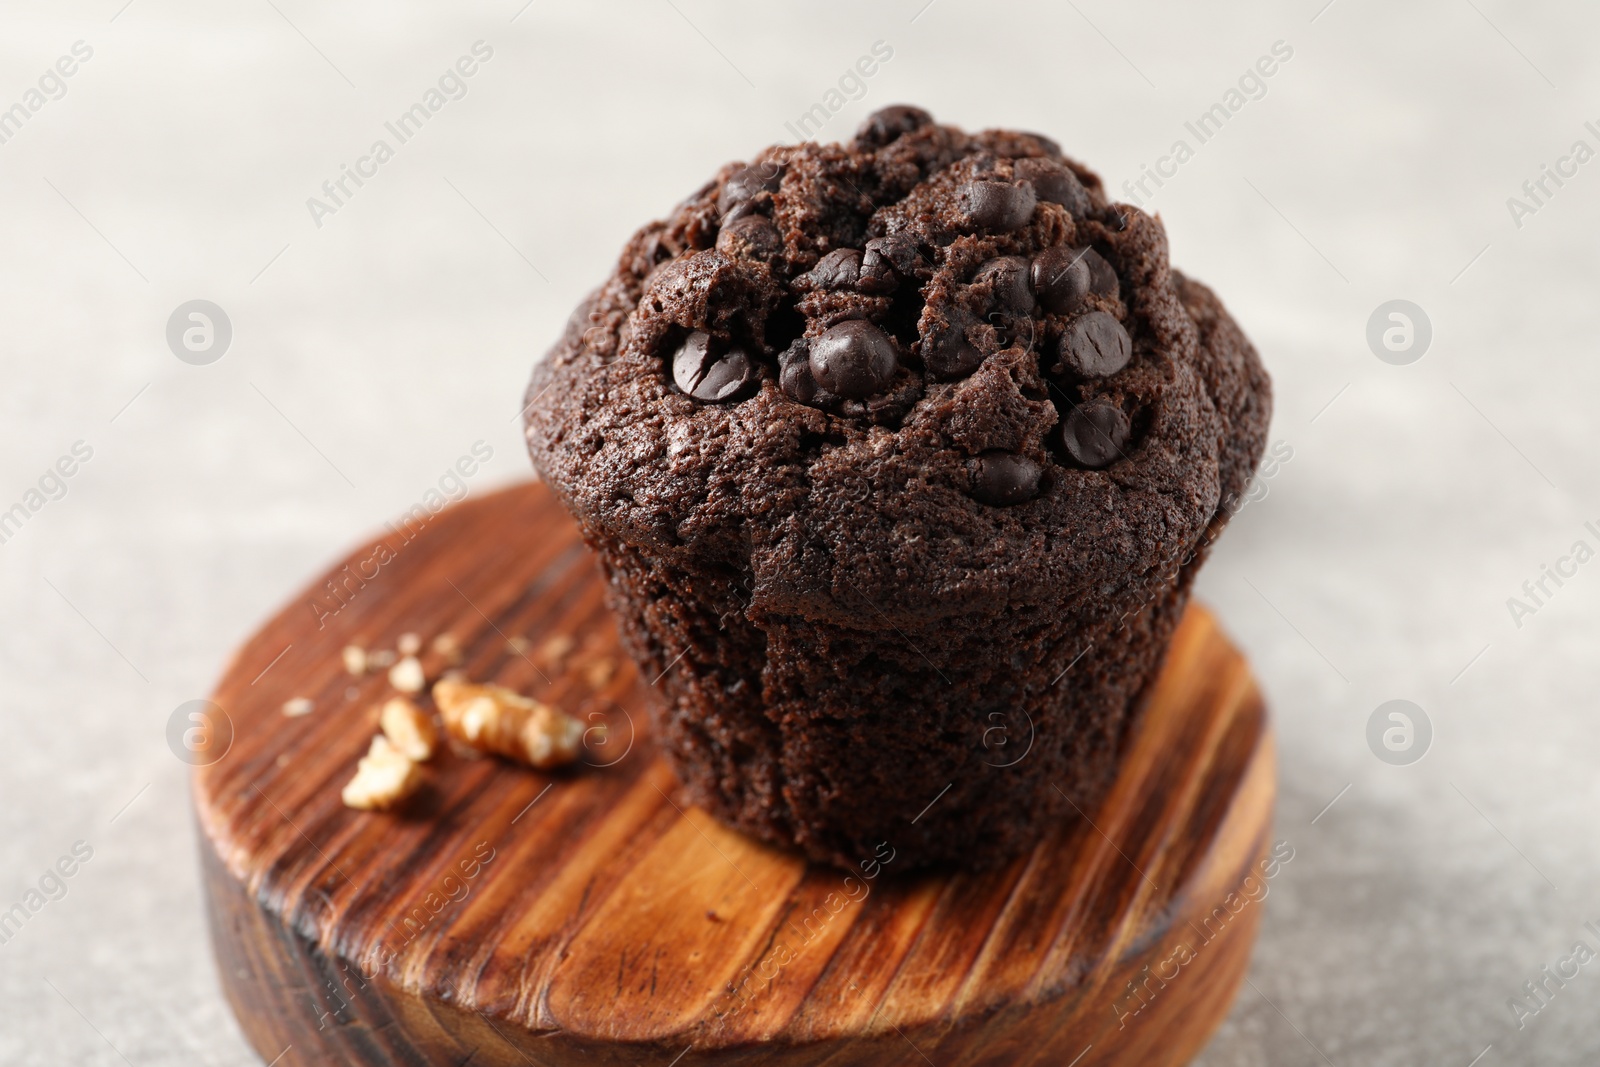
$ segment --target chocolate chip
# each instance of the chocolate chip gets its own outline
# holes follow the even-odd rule
[[[734,203],[726,211],[722,211],[720,215],[720,224],[725,227],[740,219],[760,213],[756,203],[750,200],[742,200]]]
[[[732,175],[725,183],[719,195],[718,204],[719,213],[724,217],[735,208],[745,204],[762,192],[775,192],[780,186],[783,173],[783,164],[770,160],[765,162],[749,165]]]
[[[716,247],[729,255],[760,259],[769,259],[781,252],[783,244],[781,235],[772,221],[764,216],[752,214],[743,214],[724,225],[718,235]]]
[[[992,286],[995,302],[1002,309],[1024,314],[1032,310],[1035,296],[1030,285],[1028,261],[1022,257],[1004,256],[989,260],[981,264],[974,276],[974,283],[987,283]]]
[[[646,273],[660,263],[672,257],[674,251],[668,244],[662,232],[658,231],[649,235],[642,243],[640,247],[640,255],[635,258],[636,270],[642,265]]]
[[[1080,316],[1069,325],[1059,344],[1060,368],[1084,378],[1103,378],[1121,371],[1131,359],[1131,339],[1121,323],[1109,313],[1096,310]]]
[[[893,292],[903,279],[913,278],[920,259],[920,251],[915,239],[905,234],[895,234],[869,240],[863,253],[858,285],[863,292],[881,294]]]
[[[1073,217],[1080,218],[1088,215],[1092,208],[1092,201],[1088,192],[1074,173],[1064,165],[1048,159],[1029,158],[1016,160],[1013,172],[1020,178],[1030,181],[1034,187],[1039,200],[1063,205]]]
[[[1092,273],[1084,252],[1057,245],[1046,250],[1034,259],[1031,268],[1033,287],[1040,303],[1048,313],[1068,314],[1076,309],[1091,289]]]
[[[1031,184],[999,181],[972,181],[963,184],[957,191],[958,204],[969,225],[982,229],[1003,232],[1014,230],[1026,224],[1033,214],[1037,201],[1037,196]]]
[[[852,248],[840,248],[829,252],[803,277],[810,288],[818,290],[846,289],[854,287],[859,277],[862,263],[862,252]]]
[[[1058,142],[1046,135],[1025,131],[1020,131],[1022,135],[1033,138],[1044,151],[1055,156],[1060,156],[1062,151]]]
[[[895,348],[888,336],[877,327],[863,320],[848,320],[833,327],[811,342],[809,364],[812,375],[819,386],[842,397],[860,399],[881,391],[893,377],[897,363]]]
[[[804,339],[797,339],[779,357],[780,372],[779,383],[784,394],[801,403],[810,403],[816,396],[818,389],[810,370],[809,359],[809,347]]]
[[[1118,405],[1103,397],[1099,397],[1073,408],[1063,421],[1062,432],[1063,446],[1074,461],[1089,469],[1102,469],[1122,456],[1129,439],[1131,427],[1128,417]]]
[[[743,348],[731,347],[721,351],[705,331],[693,331],[674,354],[672,366],[674,382],[680,390],[698,400],[712,402],[732,399],[755,379],[755,367]]]
[[[963,377],[977,369],[984,359],[984,353],[967,338],[967,328],[977,323],[970,314],[959,308],[951,308],[944,312],[942,324],[931,329],[921,348],[922,358],[930,373],[940,378],[949,379]]]
[[[900,278],[889,263],[880,256],[864,256],[857,286],[863,293],[879,295],[891,293],[898,287]]]
[[[1115,295],[1119,292],[1120,282],[1114,269],[1107,260],[1094,249],[1085,249],[1084,258],[1089,267],[1091,276],[1091,291],[1101,295]]]
[[[908,233],[897,233],[869,240],[866,245],[866,253],[879,255],[888,261],[896,271],[907,277],[913,275],[921,260],[921,253],[916,239]]]
[[[1029,458],[1015,453],[995,450],[982,453],[969,463],[972,495],[982,503],[997,506],[1006,506],[1022,503],[1032,499],[1037,495],[1043,471],[1041,465]]]
[[[930,114],[922,109],[906,105],[893,105],[879,110],[869,115],[856,132],[855,141],[860,144],[873,147],[881,147],[891,143],[899,137],[931,124],[933,120]]]

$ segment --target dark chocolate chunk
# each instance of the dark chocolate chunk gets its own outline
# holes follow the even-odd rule
[[[981,502],[995,506],[1007,506],[1026,502],[1037,495],[1043,471],[1041,465],[1029,458],[1012,452],[994,450],[985,452],[969,462],[972,495]]]
[[[900,277],[882,256],[864,256],[857,286],[864,293],[879,295],[891,293],[899,286]]]
[[[1033,214],[1037,201],[1037,196],[1031,184],[981,180],[963,183],[957,194],[960,210],[969,225],[981,229],[1003,232],[1015,230],[1026,224]]]
[[[740,347],[721,348],[705,331],[693,331],[673,356],[672,368],[674,382],[681,391],[698,400],[712,402],[732,399],[755,379],[755,368],[747,353]]]
[[[1121,323],[1109,313],[1096,310],[1083,315],[1072,321],[1059,343],[1060,368],[1084,378],[1103,378],[1121,371],[1131,359],[1131,339]]]
[[[874,147],[881,147],[891,143],[899,137],[933,123],[931,115],[922,109],[905,105],[893,105],[879,110],[868,116],[856,132],[854,140],[859,144]]]
[[[732,175],[723,186],[718,199],[719,212],[724,218],[737,207],[747,203],[761,192],[775,192],[780,186],[784,168],[781,163],[770,161],[749,165]]]
[[[852,248],[840,248],[829,252],[803,277],[810,288],[820,290],[848,289],[854,287],[859,277],[862,263],[862,252]]]
[[[1084,252],[1057,245],[1045,250],[1034,259],[1031,268],[1033,287],[1039,302],[1047,312],[1055,314],[1068,314],[1076,309],[1090,290],[1092,282],[1091,271]]]
[[[1101,295],[1115,295],[1119,293],[1120,283],[1114,269],[1102,255],[1090,247],[1084,251],[1084,260],[1089,266],[1091,277],[1091,291]]]
[[[1040,133],[1029,131],[1019,131],[1024,135],[1032,138],[1047,152],[1055,156],[1060,156],[1062,152],[1060,144],[1054,139]]]
[[[828,391],[846,398],[861,399],[881,391],[893,377],[897,364],[896,349],[888,336],[876,326],[863,320],[848,320],[832,327],[810,343],[809,367],[816,383]]]
[[[865,292],[879,294],[893,292],[902,280],[914,277],[921,254],[915,239],[901,233],[869,240],[863,253],[859,278],[859,288]]]
[[[1033,185],[1039,200],[1059,204],[1065,207],[1074,218],[1081,218],[1088,215],[1092,207],[1090,195],[1075,174],[1063,164],[1048,159],[1028,158],[1015,161],[1014,172],[1018,177],[1030,181]]]
[[[1032,310],[1034,302],[1034,294],[1030,284],[1028,261],[1020,256],[1004,256],[989,260],[979,267],[973,279],[975,283],[987,283],[991,285],[996,305],[1002,309],[1024,314]]]
[[[809,366],[809,346],[803,338],[797,340],[779,356],[780,373],[779,382],[781,390],[793,400],[809,404],[815,397],[818,390]]]
[[[977,321],[963,309],[953,308],[944,312],[944,324],[930,331],[930,335],[922,342],[921,352],[923,361],[930,373],[937,377],[947,379],[963,377],[977,369],[984,359],[984,353],[967,338],[967,329]]]
[[[773,222],[764,216],[753,214],[743,214],[724,224],[717,238],[716,248],[730,255],[761,259],[769,259],[782,251],[782,238]]]
[[[1102,469],[1122,456],[1130,436],[1131,424],[1129,418],[1119,406],[1104,397],[1097,397],[1073,408],[1062,422],[1062,443],[1072,460],[1089,469]]]
[[[747,200],[734,202],[731,207],[720,213],[720,224],[725,227],[740,219],[760,213],[755,201]]]
[[[921,259],[921,253],[916,239],[909,234],[897,233],[869,240],[866,245],[866,253],[879,255],[888,261],[896,271],[907,277],[913,275]]]

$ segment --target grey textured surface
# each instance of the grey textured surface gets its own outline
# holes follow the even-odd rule
[[[895,54],[821,129],[834,139],[879,105],[911,99],[964,126],[1007,125],[1045,130],[1119,186],[1157,158],[1278,39],[1294,56],[1155,194],[1180,266],[1215,287],[1263,351],[1278,385],[1274,439],[1294,450],[1223,540],[1200,589],[1253,659],[1276,713],[1283,769],[1278,832],[1296,855],[1273,884],[1250,981],[1203,1064],[1590,1064],[1600,1050],[1600,973],[1586,965],[1519,1031],[1506,1002],[1600,920],[1600,861],[1592,845],[1600,730],[1592,719],[1600,566],[1584,565],[1518,628],[1505,602],[1599,523],[1593,234],[1600,219],[1600,161],[1583,166],[1517,226],[1505,201],[1580,138],[1600,149],[1593,8],[1471,0],[1396,6],[1361,0],[1192,6],[1103,2],[982,6],[971,0],[766,8],[693,0],[623,5],[340,5],[37,1],[0,12],[0,108],[7,108],[79,39],[95,53],[0,149],[1,509],[81,439],[94,456],[0,548],[0,909],[11,906],[80,839],[94,855],[0,950],[0,1064],[252,1064],[216,991],[199,903],[184,771],[163,740],[171,710],[206,691],[232,645],[342,547],[415,502],[478,439],[496,450],[472,492],[525,475],[514,418],[528,366],[636,224],[663,211],[722,162],[777,139],[879,39]],[[311,197],[480,38],[495,55],[337,214],[312,223]],[[163,339],[171,310],[194,297],[215,300],[233,320],[232,348],[209,367],[180,363]],[[1435,728],[1426,759],[1391,767],[1367,749],[1367,717],[1393,697],[1417,701]],[[1367,350],[1367,317],[1395,297],[1426,309],[1434,340],[1420,363],[1392,367]]]

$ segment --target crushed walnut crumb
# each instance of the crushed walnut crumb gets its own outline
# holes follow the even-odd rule
[[[366,650],[359,646],[349,645],[342,648],[342,656],[344,667],[347,673],[354,676],[361,676],[366,672],[368,663]]]
[[[533,657],[536,665],[553,671],[559,670],[566,657],[575,648],[575,643],[571,637],[565,634],[556,634],[542,642]]]
[[[613,678],[616,668],[615,660],[608,656],[601,656],[586,661],[583,666],[583,675],[590,688],[599,689],[603,687]]]
[[[388,672],[389,683],[397,690],[403,693],[418,693],[426,687],[426,678],[420,661],[414,656],[408,655],[397,662]]]
[[[314,708],[313,700],[303,697],[297,697],[286,701],[281,708],[282,714],[288,717],[300,717],[311,713]]]
[[[416,632],[408,632],[400,635],[397,641],[397,651],[402,656],[412,656],[418,653],[422,647],[422,639]]]
[[[430,646],[431,650],[448,664],[454,666],[463,662],[464,654],[458,639],[453,633],[445,632],[435,637]]]

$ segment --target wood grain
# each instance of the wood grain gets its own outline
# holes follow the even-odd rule
[[[601,578],[573,528],[545,488],[529,484],[448,508],[419,529],[392,530],[309,587],[240,648],[213,695],[234,726],[232,746],[193,778],[204,875],[221,980],[246,1034],[265,1060],[282,1065],[525,1064],[1014,1065],[1184,1064],[1224,1016],[1244,972],[1263,908],[1240,890],[1266,853],[1275,788],[1273,747],[1262,703],[1246,665],[1203,609],[1193,607],[1181,626],[1117,783],[1100,810],[1065,822],[1033,852],[999,871],[895,877],[892,840],[853,871],[815,866],[731,832],[688,804],[651,740],[646,685],[622,658],[601,600]],[[350,678],[339,659],[344,645],[392,649],[401,633],[456,636],[470,677],[513,686],[608,728],[591,735],[584,765],[553,774],[447,754],[429,769],[429,787],[399,814],[346,810],[338,795],[375,730],[376,705],[389,690],[381,674]],[[564,634],[578,645],[560,664],[541,659],[541,645]],[[285,718],[280,707],[295,696],[313,700],[312,714]],[[422,656],[431,679],[446,666],[431,650]]]

